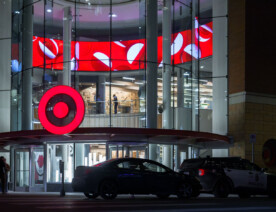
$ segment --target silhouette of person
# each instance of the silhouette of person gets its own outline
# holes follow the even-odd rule
[[[1,186],[2,194],[6,193],[7,179],[7,175],[8,177],[7,173],[10,171],[10,167],[9,164],[6,163],[6,161],[5,157],[1,156],[0,159],[0,172]]]
[[[101,113],[101,100],[99,95],[97,95],[96,97],[95,95],[96,107],[96,113],[99,114]]]
[[[114,114],[117,114],[118,100],[116,95],[114,93],[113,95],[114,109]]]

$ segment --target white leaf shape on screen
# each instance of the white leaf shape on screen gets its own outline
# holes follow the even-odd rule
[[[126,46],[120,42],[118,41],[114,41],[114,43],[120,46],[125,48]]]
[[[58,53],[58,47],[56,43],[53,39],[50,39],[54,45],[56,49],[56,52],[53,52],[46,46],[40,41],[39,40],[39,45],[42,52],[48,57],[52,59],[56,58],[56,57]]]
[[[207,38],[203,38],[202,36],[199,36],[199,34],[198,30],[200,30],[199,27],[204,29],[212,33],[213,33],[212,29],[208,26],[207,25],[203,25],[199,26],[199,24],[197,18],[195,18],[195,35],[197,39],[201,42],[208,42],[206,41],[210,40],[211,37]]]
[[[79,59],[79,54],[80,50],[79,52],[80,48],[79,43],[78,41],[75,45],[75,50],[76,58]]]
[[[71,70],[75,70],[74,71],[78,70],[78,62],[75,58],[75,57],[71,59]]]
[[[201,58],[201,52],[199,48],[194,44],[191,44],[187,45],[184,49],[184,51],[192,56],[197,59],[200,58]]]
[[[173,55],[179,52],[182,47],[183,43],[184,39],[183,41],[183,37],[180,32],[179,34],[178,32],[178,34],[173,43],[171,46],[171,55]]]
[[[110,67],[110,63],[109,65],[110,58],[106,55],[100,52],[97,52],[93,54],[94,56],[107,66]],[[112,64],[111,62],[111,66],[112,68]]]
[[[130,47],[127,53],[127,59],[130,64],[132,64],[135,59],[140,52],[144,45],[145,44],[139,43],[137,43]]]

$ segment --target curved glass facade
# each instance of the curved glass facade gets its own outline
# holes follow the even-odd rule
[[[55,0],[36,1],[38,2],[15,0],[13,4],[12,55],[11,130],[16,131],[21,130],[42,129],[37,113],[38,104],[43,94],[51,87],[64,84],[71,86],[80,92],[84,100],[86,107],[85,118],[80,127],[120,127],[177,129],[210,132],[226,135],[227,131],[227,26],[227,8],[222,11],[219,2],[208,0],[174,0],[154,1],[141,0],[125,1]],[[117,101],[113,98],[117,95]]]

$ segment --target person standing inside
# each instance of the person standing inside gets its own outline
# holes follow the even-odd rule
[[[118,100],[116,95],[114,93],[113,95],[114,109],[114,114],[117,114]]]
[[[99,95],[97,95],[95,100],[96,102],[96,113],[99,114],[101,113],[101,100]]]
[[[6,193],[6,189],[7,183],[8,172],[10,171],[10,167],[9,164],[6,163],[6,161],[5,157],[1,156],[0,159],[0,172],[1,186],[2,194]]]

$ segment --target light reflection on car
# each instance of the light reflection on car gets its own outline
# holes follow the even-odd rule
[[[153,194],[160,198],[167,198],[171,195],[176,195],[180,198],[198,197],[201,187],[201,186],[198,180],[194,177],[178,173],[163,165],[154,161],[146,159],[130,158],[120,158],[118,159],[112,159],[98,164],[91,167],[83,166],[78,166],[75,171],[75,175],[72,182],[73,191],[82,192],[89,198],[96,198],[100,196],[104,199],[114,199],[119,194]]]

